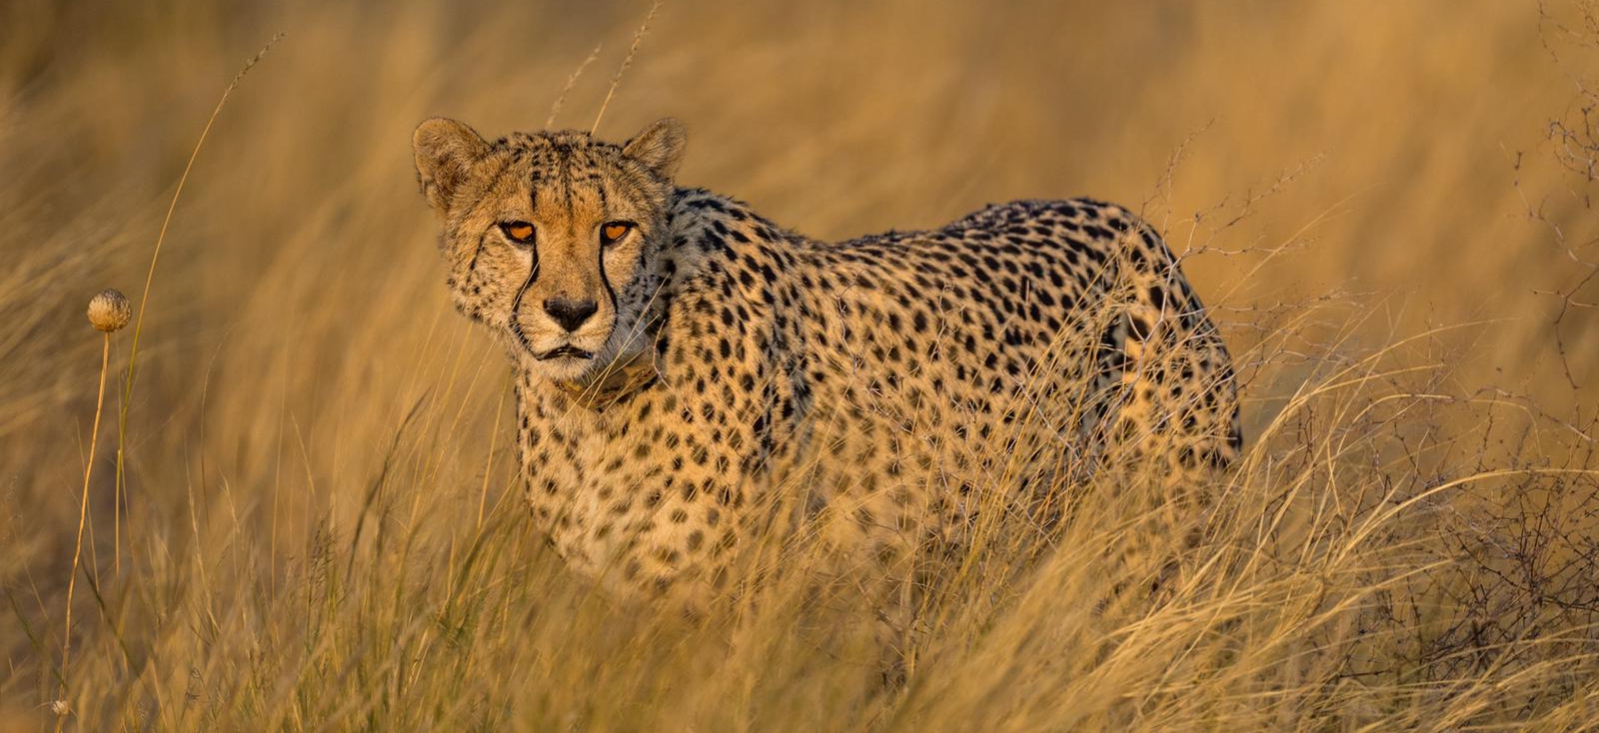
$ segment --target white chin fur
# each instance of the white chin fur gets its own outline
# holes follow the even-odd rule
[[[560,357],[541,359],[534,354],[546,353],[562,345],[560,342],[546,343],[534,342],[537,346],[537,350],[531,349],[511,336],[511,349],[522,366],[527,372],[552,381],[573,381],[585,376],[598,362],[606,356],[604,343],[592,346],[581,343],[570,343],[569,345],[593,354],[591,358]]]
[[[533,372],[553,381],[571,381],[579,379],[587,373],[594,363],[594,359],[562,358],[540,360],[528,358]]]

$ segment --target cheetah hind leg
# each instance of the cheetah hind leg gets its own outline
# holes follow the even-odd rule
[[[1134,283],[1124,308],[1114,315],[1102,341],[1115,352],[1101,362],[1111,366],[1100,380],[1110,394],[1109,423],[1100,434],[1106,443],[1109,462],[1115,464],[1115,483],[1131,494],[1126,516],[1140,519],[1111,560],[1118,568],[1115,596],[1126,596],[1129,584],[1148,584],[1137,592],[1147,602],[1158,606],[1170,601],[1180,584],[1183,566],[1220,522],[1214,496],[1241,450],[1235,380],[1224,344],[1196,299],[1172,268],[1165,278]]]

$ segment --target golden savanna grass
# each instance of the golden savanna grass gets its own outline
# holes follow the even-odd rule
[[[16,0],[0,7],[0,379],[0,730],[788,730],[1582,730],[1599,716],[1599,460],[1593,455],[1599,346],[1593,309],[1599,26],[1582,0],[1355,0],[1120,3],[664,3],[613,96],[611,86],[648,3],[68,3]],[[526,524],[510,474],[508,369],[493,344],[449,308],[430,215],[416,193],[408,135],[423,117],[450,114],[493,134],[539,126],[564,94],[556,125],[587,129],[609,96],[597,135],[618,140],[663,114],[683,118],[692,134],[682,181],[738,196],[779,222],[823,238],[937,225],[993,200],[1088,195],[1129,204],[1164,231],[1223,328],[1245,378],[1246,460],[1215,492],[1220,511],[1195,551],[1167,532],[1185,571],[1163,604],[1106,592],[1133,572],[1102,561],[1105,548],[1150,535],[1159,499],[1138,476],[1102,474],[1071,493],[1073,519],[1043,548],[1001,539],[953,563],[913,634],[904,685],[882,685],[867,610],[778,602],[694,620],[613,604],[570,579]],[[88,298],[112,285],[136,298],[139,367],[128,385],[132,328],[111,335],[109,383],[89,488],[81,559],[74,560],[104,340],[83,321]],[[218,98],[244,62],[279,31],[287,34],[235,89],[194,162],[144,298],[141,293],[172,194]],[[72,568],[71,652],[61,664]]]

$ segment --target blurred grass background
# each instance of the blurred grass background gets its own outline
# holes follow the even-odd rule
[[[824,711],[854,711],[848,727],[909,727],[916,705],[873,708],[855,677],[802,652],[747,679],[730,671],[685,695],[702,664],[683,641],[647,653],[612,628],[617,613],[572,587],[517,523],[503,428],[510,408],[504,359],[448,306],[432,222],[416,191],[408,136],[419,119],[443,113],[491,135],[541,126],[571,72],[600,43],[600,57],[575,86],[556,124],[587,129],[648,5],[641,3],[226,2],[109,3],[9,0],[0,12],[0,573],[10,609],[0,627],[0,730],[51,722],[60,628],[100,345],[82,318],[89,295],[113,285],[138,298],[166,202],[212,106],[241,63],[278,31],[287,35],[231,98],[193,172],[156,270],[132,403],[108,395],[109,410],[128,409],[122,512],[116,513],[115,418],[103,435],[92,494],[88,568],[96,592],[80,594],[72,723],[80,729],[426,729],[430,719],[495,728],[776,729]],[[1426,428],[1508,442],[1473,453],[1440,448],[1414,475],[1492,469],[1485,460],[1584,467],[1599,358],[1594,317],[1592,180],[1571,168],[1552,122],[1578,123],[1593,102],[1582,83],[1599,67],[1577,5],[1496,0],[960,3],[960,2],[665,3],[597,132],[621,140],[660,115],[684,119],[692,137],[680,182],[735,195],[785,225],[824,239],[938,225],[991,201],[1089,195],[1139,208],[1165,232],[1247,367],[1247,434],[1260,435],[1325,364],[1310,343],[1369,349],[1448,325],[1415,348],[1443,367],[1426,387],[1455,396],[1466,409]],[[1502,438],[1471,397],[1561,426],[1556,438]],[[1074,727],[1029,699],[1010,703],[1012,730]],[[1109,700],[1150,681],[1129,672],[1085,693]],[[441,639],[457,646],[455,674],[432,668]],[[127,333],[114,341],[113,368],[126,368]],[[354,526],[396,538],[354,545]],[[608,708],[605,683],[631,691]],[[1577,512],[1583,499],[1539,498]],[[980,699],[960,711],[985,721]]]

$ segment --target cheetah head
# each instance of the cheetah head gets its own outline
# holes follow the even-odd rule
[[[676,120],[661,119],[621,146],[599,141],[579,131],[520,133],[489,143],[461,122],[436,117],[420,124],[413,137],[415,161],[424,197],[442,219],[441,245],[450,270],[448,281],[458,310],[502,336],[513,358],[523,369],[556,381],[579,380],[645,348],[642,317],[662,281],[653,266],[666,234],[666,214],[686,136]]]

